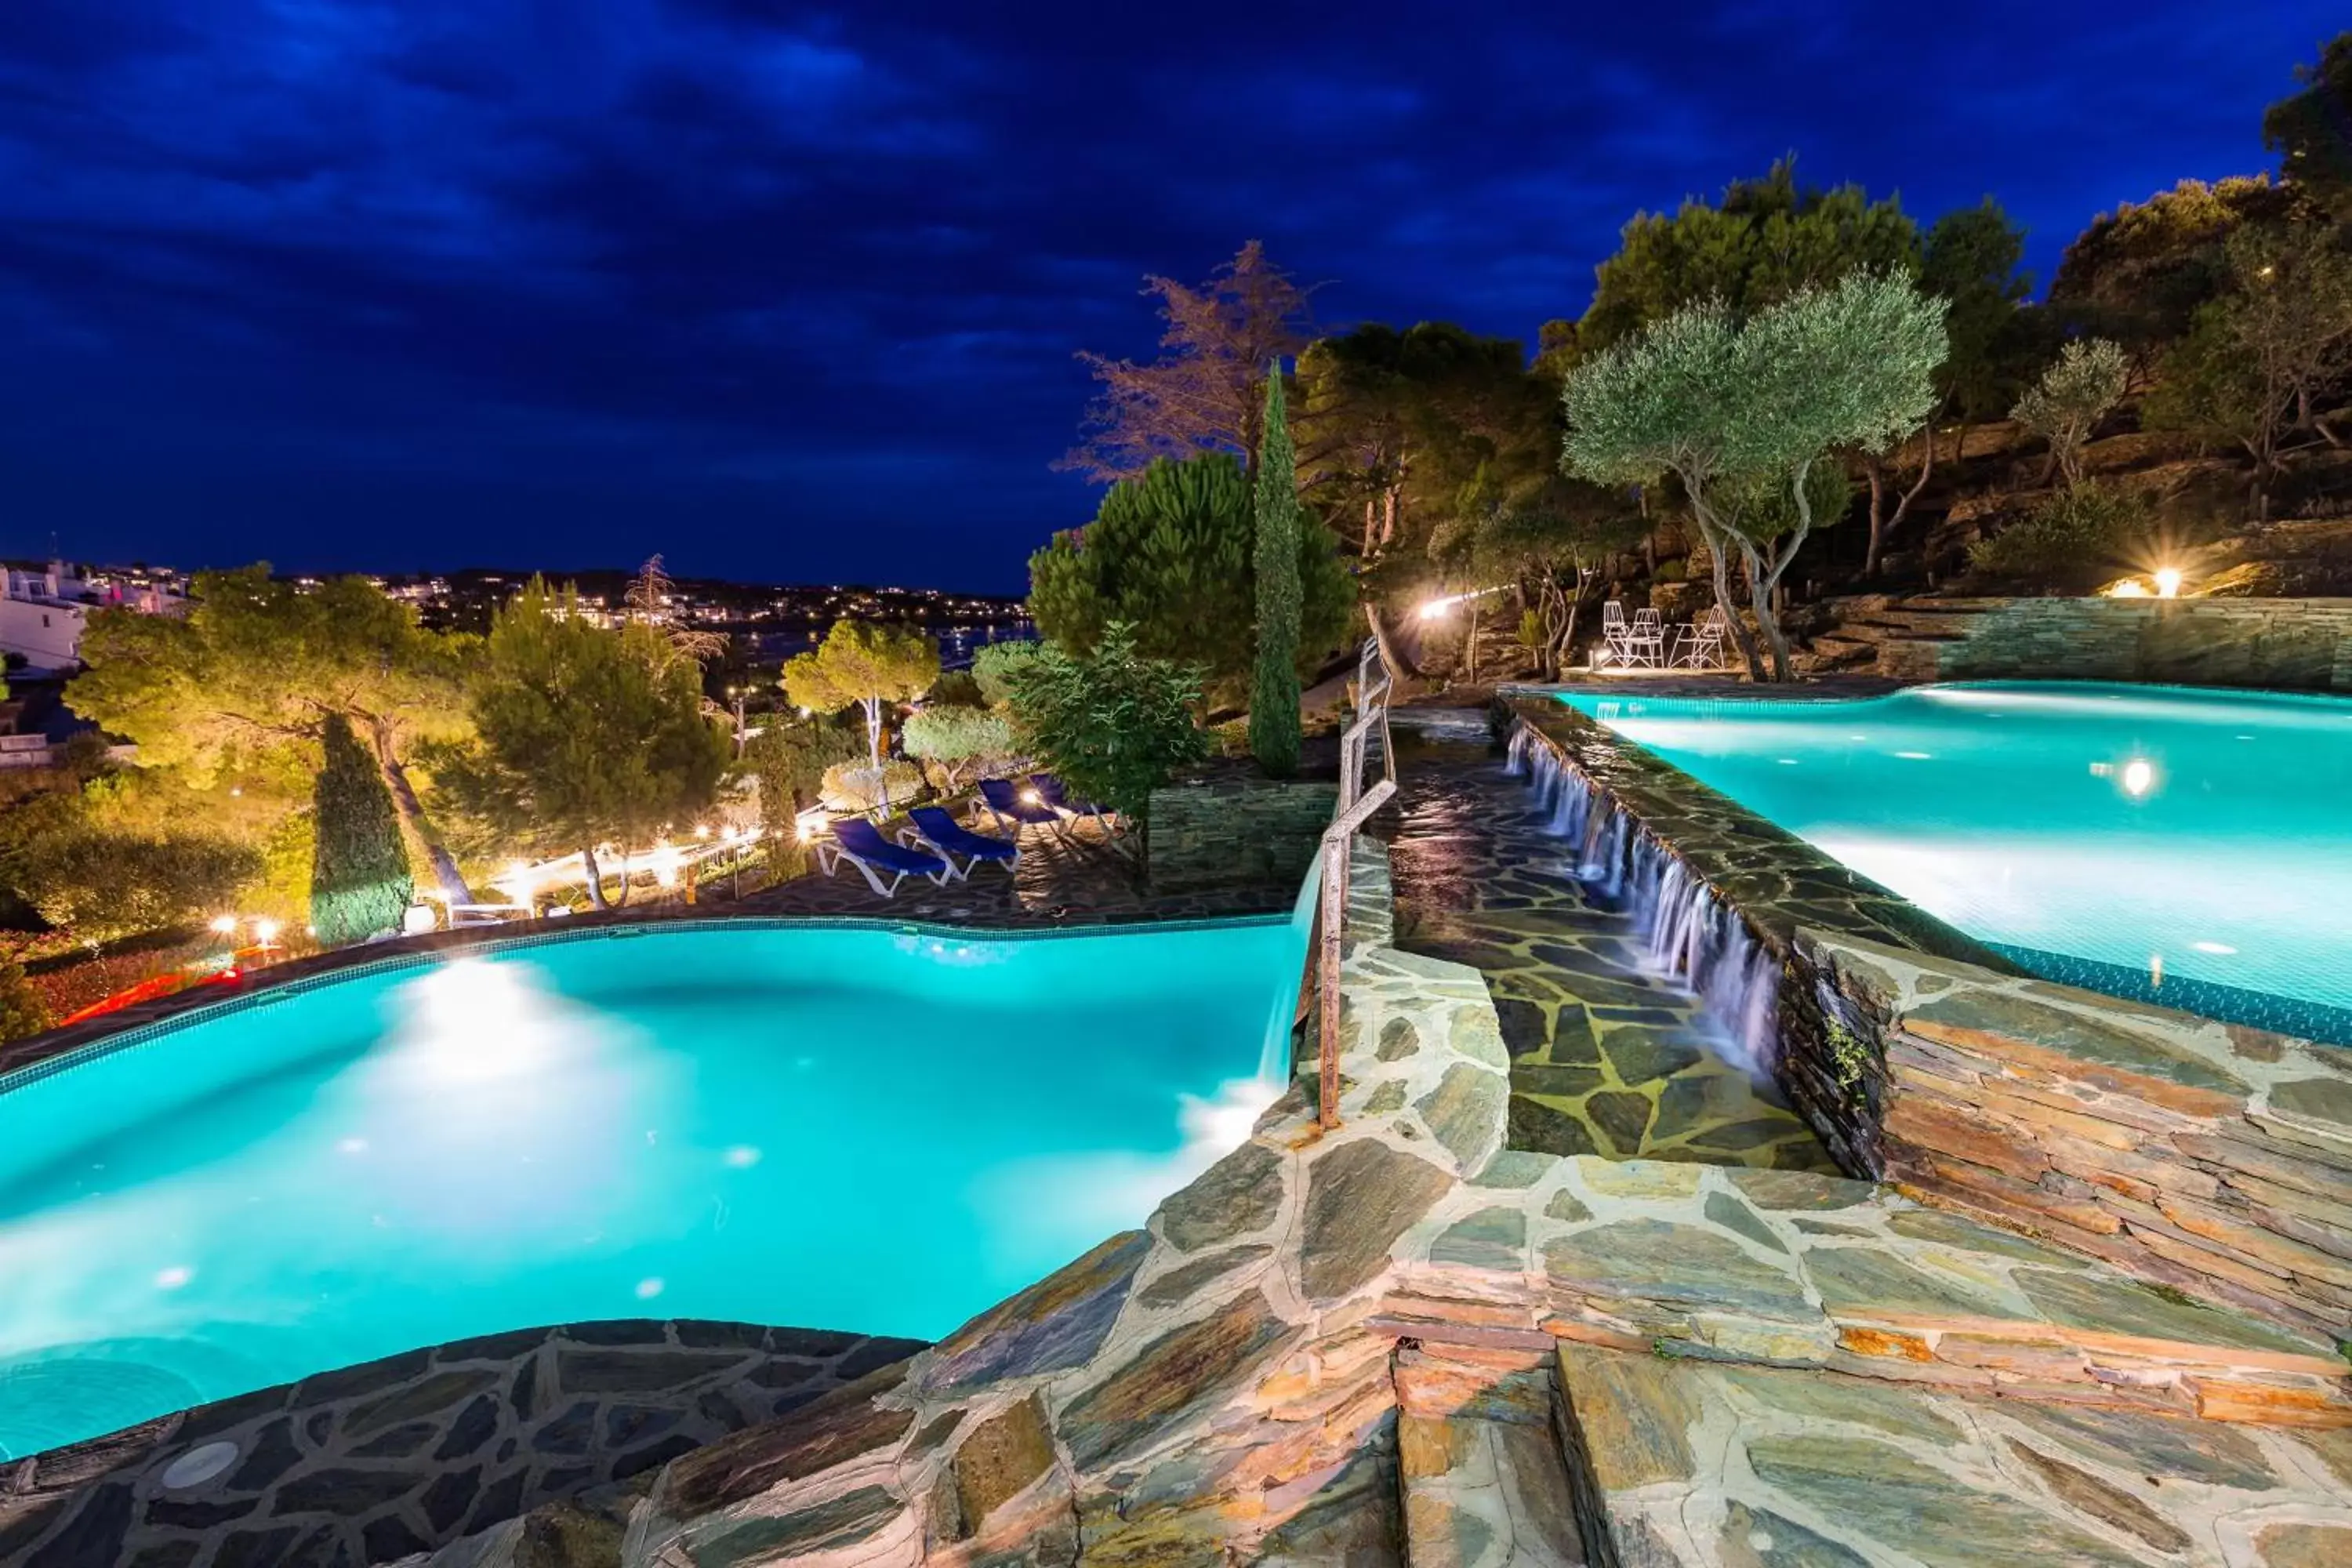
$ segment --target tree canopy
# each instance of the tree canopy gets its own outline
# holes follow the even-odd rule
[[[661,634],[640,622],[607,629],[583,615],[575,591],[553,592],[537,578],[493,620],[484,661],[468,688],[466,709],[476,734],[436,753],[439,778],[464,812],[497,841],[542,854],[582,853],[593,901],[604,902],[596,853],[599,845],[614,844],[625,853],[687,823],[710,805],[727,763],[729,742],[700,712],[699,683],[689,663],[666,658],[652,645]]]
[[[2281,155],[2286,178],[2339,217],[2352,211],[2352,32],[2343,32],[2326,43],[2316,64],[2298,67],[2296,75],[2303,89],[2270,106],[2263,119],[2264,146]]]
[[[831,713],[856,705],[862,711],[866,724],[870,765],[880,769],[883,712],[889,706],[920,699],[940,677],[940,665],[937,643],[915,627],[879,625],[846,619],[835,622],[817,648],[785,662],[781,679],[790,701],[813,712]]]
[[[1188,458],[1201,452],[1230,452],[1255,467],[1259,447],[1265,383],[1269,365],[1297,353],[1307,340],[1308,292],[1266,258],[1261,242],[1252,239],[1198,288],[1154,275],[1146,278],[1143,292],[1159,298],[1164,327],[1160,358],[1144,363],[1082,352],[1078,356],[1102,384],[1088,416],[1086,438],[1058,464],[1098,481],[1133,478],[1159,459]]]
[[[310,887],[310,926],[321,945],[333,946],[400,931],[414,887],[392,799],[374,761],[354,737],[347,719],[339,713],[329,716],[321,737],[322,763],[314,791],[314,855]]]
[[[1742,321],[1719,300],[1684,308],[1638,336],[1598,354],[1571,371],[1563,395],[1569,423],[1564,458],[1570,471],[1600,484],[1646,483],[1670,473],[1678,480],[1716,561],[1716,592],[1755,677],[1766,678],[1763,663],[1729,603],[1726,558],[1736,551],[1746,566],[1753,613],[1772,657],[1772,678],[1788,678],[1787,653],[1771,603],[1772,592],[1812,528],[1832,519],[1815,515],[1811,469],[1834,448],[1882,451],[1919,427],[1937,402],[1933,375],[1946,354],[1945,301],[1925,296],[1900,272],[1855,271],[1832,288],[1809,288]]]
[[[1180,463],[1161,458],[1135,479],[1112,485],[1087,527],[1058,535],[1030,559],[1032,615],[1044,637],[1075,654],[1089,653],[1113,622],[1127,624],[1139,656],[1201,666],[1210,685],[1223,698],[1234,698],[1253,668],[1255,645],[1255,520],[1252,485],[1236,458],[1210,452]],[[1301,599],[1298,649],[1302,659],[1318,661],[1344,640],[1355,593],[1329,530],[1302,518],[1297,532],[1297,557]]]
[[[467,723],[462,684],[479,650],[478,639],[423,630],[413,610],[360,577],[341,577],[308,586],[271,576],[266,564],[232,571],[197,573],[184,618],[108,607],[91,615],[81,647],[88,668],[68,689],[73,709],[138,746],[140,768],[174,770],[200,788],[226,770],[259,765],[291,746],[310,756],[330,716],[341,715],[367,740],[403,821],[431,859],[446,897],[464,901],[465,886],[423,809],[406,770],[417,744],[462,738]]]

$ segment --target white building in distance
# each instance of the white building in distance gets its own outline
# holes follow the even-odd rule
[[[0,654],[19,654],[31,672],[65,673],[79,666],[80,640],[90,611],[112,605],[125,605],[150,614],[181,614],[188,604],[184,597],[158,584],[134,584],[81,576],[63,562],[52,562],[44,572],[5,570],[5,591],[0,591]]]

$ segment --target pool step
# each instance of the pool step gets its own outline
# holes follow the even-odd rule
[[[1579,1537],[1559,1426],[1565,1414],[1549,1351],[1419,1344],[1408,1340],[1396,1352],[1399,1470],[1403,1509],[1405,1563],[1412,1568],[1581,1568],[1587,1562]]]

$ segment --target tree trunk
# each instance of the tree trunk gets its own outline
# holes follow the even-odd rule
[[[1778,625],[1771,603],[1772,595],[1778,585],[1776,574],[1769,572],[1755,555],[1748,554],[1746,561],[1749,584],[1751,603],[1757,618],[1759,632],[1770,651],[1771,679],[1774,682],[1786,682],[1790,679],[1789,648],[1785,637]]]
[[[1898,527],[1930,478],[1935,458],[1935,433],[1932,422],[1923,429],[1926,444],[1918,477],[1898,500],[1892,515],[1882,518],[1885,483],[1885,466],[1876,455],[1867,458],[1866,469],[1870,490],[1869,529],[1864,574],[1866,579],[1874,579],[1878,572],[1882,547],[1885,536]]]
[[[880,743],[881,727],[880,700],[877,697],[860,700],[865,711],[868,732],[870,763],[876,773],[877,787],[879,791],[881,770]]]
[[[430,867],[445,905],[470,903],[473,898],[455,860],[432,828],[403,766],[394,753],[389,729],[381,720],[368,720],[381,773],[405,832],[410,836]]]
[[[1420,679],[1423,672],[1397,648],[1376,605],[1365,600],[1362,609],[1371,633],[1377,643],[1392,679],[1402,681],[1410,679]]]
[[[1465,640],[1465,683],[1475,686],[1477,675],[1479,610],[1478,601],[1474,598],[1471,604]]]
[[[1748,630],[1730,589],[1728,560],[1730,542],[1725,531],[1709,523],[1702,515],[1699,519],[1700,531],[1709,549],[1712,566],[1712,584],[1717,605],[1725,621],[1726,626],[1748,666],[1751,680],[1760,683],[1768,679],[1755,637]]]
[[[601,910],[610,908],[602,886],[601,873],[593,846],[583,846],[581,851],[589,898],[593,908]]]

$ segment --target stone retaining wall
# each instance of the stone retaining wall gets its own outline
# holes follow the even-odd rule
[[[1882,1109],[1885,1174],[1902,1188],[2041,1234],[2157,1282],[2337,1336],[2352,1337],[2352,1050],[2131,1004],[2040,981],[2000,976],[1926,955],[1806,932],[1815,972],[1834,976],[1837,994],[1828,1004],[1868,1046],[1861,1056]]]
[[[0,1468],[0,1561],[16,1568],[102,1568],[121,1561],[175,1565],[369,1564],[429,1550],[550,1503],[642,1475],[699,1446],[796,1408],[922,1348],[920,1342],[718,1322],[625,1321],[520,1331],[420,1350],[200,1407]],[[173,1466],[222,1446],[219,1466],[201,1479],[174,1486]]]
[[[1151,792],[1148,819],[1146,860],[1150,885],[1156,892],[1240,884],[1297,883],[1312,863],[1321,834],[1333,819],[1338,799],[1337,784],[1309,781],[1277,781],[1252,775],[1225,774],[1175,784]]]
[[[2071,679],[2352,693],[2352,599],[2121,599],[2091,597],[2009,600],[1973,613],[1941,616],[1934,635],[1914,638],[1891,630],[1880,644],[1877,669],[1883,675],[1906,679]]]

